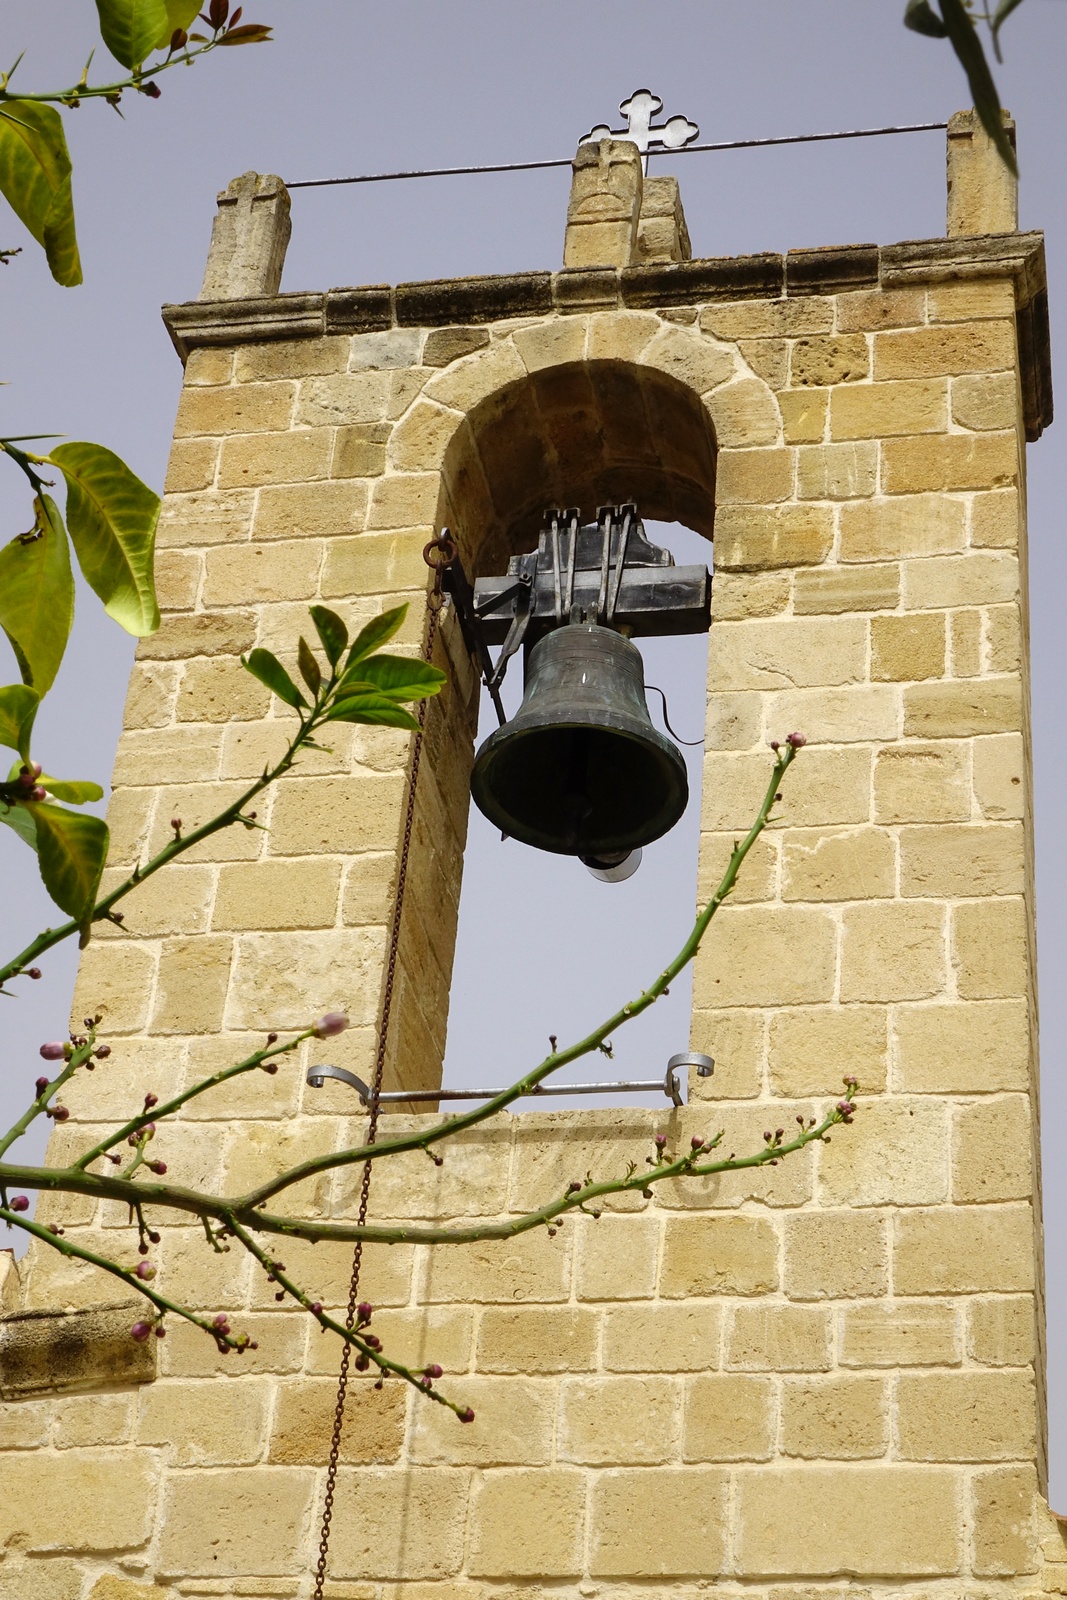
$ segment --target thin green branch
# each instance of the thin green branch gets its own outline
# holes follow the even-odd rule
[[[298,1048],[306,1039],[315,1035],[315,1029],[310,1027],[283,1044],[270,1039],[265,1047],[254,1052],[242,1061],[219,1071],[200,1081],[160,1105],[147,1108],[80,1157],[73,1165],[73,1170],[84,1170],[94,1161],[125,1140],[137,1134],[151,1122],[158,1122],[177,1111],[190,1100],[222,1083],[261,1067],[272,1058],[290,1053]],[[7,1145],[0,1145],[1,1155]]]
[[[15,70],[23,58],[22,54],[8,73],[0,75],[0,101],[21,100],[32,102],[61,104],[72,109],[83,100],[99,98],[114,102],[127,90],[143,91],[143,86],[157,75],[179,65],[189,65],[198,58],[215,49],[222,43],[223,34],[220,29],[213,38],[197,46],[186,45],[178,52],[170,52],[152,64],[147,62],[124,78],[108,84],[89,85],[86,78],[89,62],[79,82],[73,87],[58,91],[14,93],[7,87]]]
[[[744,859],[766,827],[783,777],[804,740],[797,735],[798,743],[787,741],[779,751],[757,817],[743,840],[735,845],[719,886],[698,918],[685,944],[648,989],[621,1008],[582,1039],[561,1050],[555,1050],[522,1079],[473,1110],[448,1119],[426,1131],[369,1144],[350,1151],[326,1154],[306,1161],[253,1190],[238,1202],[238,1210],[259,1206],[286,1187],[334,1168],[418,1149],[429,1149],[432,1144],[483,1122],[519,1099],[563,1066],[599,1048],[616,1031],[649,1008],[694,957],[709,924],[734,887]]]

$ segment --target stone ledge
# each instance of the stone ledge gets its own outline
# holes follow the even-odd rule
[[[1027,439],[1036,440],[1053,418],[1044,238],[1040,231],[902,242],[890,246],[848,245],[730,258],[710,258],[616,269],[596,268],[528,273],[334,289],[326,293],[287,294],[240,300],[193,302],[163,307],[163,319],[182,360],[196,347],[322,337],[327,333],[383,330],[393,326],[469,326],[520,317],[615,308],[669,308],[717,302],[804,297],[879,286],[884,289],[987,277],[1012,277],[1015,286]]]
[[[152,1382],[156,1375],[156,1339],[140,1343],[131,1338],[130,1329],[143,1305],[132,1300],[120,1306],[64,1312],[42,1310],[18,1312],[0,1320],[0,1399],[11,1401],[40,1394],[101,1387],[105,1385]]]

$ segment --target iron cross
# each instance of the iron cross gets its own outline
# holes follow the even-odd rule
[[[654,126],[651,119],[662,110],[663,101],[646,89],[640,89],[619,105],[626,122],[625,130],[612,130],[606,125],[597,125],[578,142],[582,143],[593,142],[606,138],[627,140],[635,143],[644,158],[646,168],[650,147],[657,146],[671,150],[682,148],[700,135],[698,126],[683,115],[675,115],[662,125]]]

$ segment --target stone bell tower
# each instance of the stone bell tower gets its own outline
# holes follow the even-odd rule
[[[375,1173],[372,1215],[406,1219],[506,1216],[561,1191],[576,1172],[609,1176],[644,1158],[658,1128],[679,1139],[722,1125],[737,1149],[837,1098],[845,1071],[863,1085],[855,1126],[773,1169],[675,1188],[562,1230],[454,1247],[371,1247],[363,1269],[385,1343],[402,1359],[439,1361],[479,1419],[466,1429],[398,1385],[353,1392],[339,1473],[328,1593],[336,1600],[489,1600],[489,1596],[735,1596],[827,1600],[855,1587],[898,1600],[984,1600],[1066,1588],[1067,1550],[1043,1498],[1045,1463],[1023,456],[1052,417],[1043,238],[1017,231],[1014,191],[971,112],[950,123],[947,238],[693,260],[675,179],[644,179],[635,146],[610,138],[578,148],[560,272],[279,294],[290,207],[280,181],[246,174],[223,193],[201,299],[164,310],[185,373],[160,538],[161,631],[138,648],[110,809],[116,872],[235,794],[285,740],[286,715],[237,660],[256,643],[290,656],[316,598],[358,623],[407,598],[407,645],[422,638],[426,542],[447,523],[472,574],[496,572],[533,544],[542,507],[636,500],[646,517],[682,521],[715,542],[700,892],[708,892],[767,780],[769,740],[797,727],[809,737],[782,809],[696,962],[692,1043],[718,1060],[682,1110],[525,1112],[469,1134],[440,1171],[414,1157]],[[161,1282],[202,1308],[232,1310],[259,1343],[238,1370],[192,1328],[131,1352],[128,1309],[104,1275],[35,1247],[6,1286],[0,1341],[0,1597],[8,1600],[163,1600],[309,1595],[339,1353],[235,1254],[212,1256],[198,1231],[165,1221]],[[357,728],[277,786],[260,831],[221,834],[131,896],[125,927],[94,940],[83,957],[74,1013],[102,1010],[114,1053],[53,1138],[56,1158],[157,1093],[238,1057],[250,1039],[344,1005],[355,1024],[333,1059],[365,1072],[374,1047],[410,746],[406,734]],[[437,645],[451,685],[429,713],[387,1082],[408,1089],[440,1083],[472,754],[476,680],[452,618]],[[166,1134],[169,1170],[182,1182],[244,1192],[273,1166],[359,1137],[348,1090],[289,1071],[207,1098]],[[348,1250],[287,1248],[287,1263],[332,1306],[345,1303]],[[82,1202],[42,1200],[39,1215],[108,1248],[126,1217]],[[351,1216],[353,1177],[311,1186],[301,1206]]]

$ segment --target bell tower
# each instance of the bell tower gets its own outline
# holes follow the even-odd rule
[[[381,1165],[371,1199],[377,1219],[503,1218],[563,1191],[576,1174],[612,1175],[645,1159],[659,1128],[679,1141],[723,1127],[739,1148],[837,1098],[846,1072],[862,1085],[856,1124],[778,1166],[663,1191],[549,1236],[368,1248],[362,1269],[384,1341],[405,1361],[437,1361],[478,1419],[469,1429],[397,1386],[354,1390],[338,1475],[330,1563],[332,1600],[465,1600],[550,1590],[569,1600],[722,1590],[771,1600],[830,1600],[856,1585],[901,1600],[1063,1591],[1067,1548],[1046,1503],[1023,455],[1052,416],[1043,236],[1018,232],[1014,192],[972,112],[949,124],[947,236],[726,258],[693,257],[675,178],[646,175],[638,144],[599,128],[577,149],[560,271],[280,293],[289,199],[279,180],[247,174],[223,193],[201,297],[163,312],[185,372],[159,544],[163,628],[138,648],[109,814],[116,867],[127,870],[181,818],[203,821],[280,747],[289,713],[239,666],[254,644],[292,657],[308,603],[321,599],[354,626],[407,599],[406,648],[422,645],[429,542],[448,527],[472,581],[497,581],[537,550],[546,507],[577,508],[582,529],[605,507],[687,524],[714,550],[699,894],[709,893],[768,781],[770,739],[806,734],[776,826],[764,837],[696,962],[691,1045],[717,1059],[681,1109],[524,1112],[467,1135],[444,1167]],[[193,1328],[129,1357],[121,1295],[94,1269],[31,1248],[0,1324],[0,1600],[156,1600],[310,1595],[340,1352],[230,1254],[210,1255],[197,1228],[162,1226],[161,1283],[248,1326],[259,1347],[237,1374]],[[375,1048],[411,746],[404,732],[354,727],[277,786],[260,830],[221,834],[131,896],[125,923],[83,953],[74,1012],[102,1011],[114,1060],[72,1103],[55,1148],[244,1053],[249,1039],[343,1006],[354,1022],[330,1057],[365,1076]],[[429,712],[416,800],[386,1086],[439,1087],[474,748],[478,679],[455,608],[445,609],[435,648],[450,685]],[[306,1064],[202,1104],[168,1136],[168,1161],[185,1183],[245,1192],[278,1163],[360,1137],[350,1089],[304,1082]],[[326,1245],[286,1253],[328,1306],[344,1305],[351,1254]],[[42,1200],[40,1215],[90,1243],[126,1220],[75,1201]],[[302,1205],[353,1216],[354,1182],[314,1186]]]

